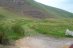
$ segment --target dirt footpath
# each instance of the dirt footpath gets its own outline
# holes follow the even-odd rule
[[[19,48],[68,48],[73,42],[73,38],[67,38],[63,39],[65,38],[60,39],[49,37],[38,36],[36,37],[26,37],[22,39],[17,40],[15,44],[16,47]]]

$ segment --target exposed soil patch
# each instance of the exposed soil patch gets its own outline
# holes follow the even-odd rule
[[[28,37],[21,39],[17,40],[15,44],[17,47],[22,48],[64,48],[68,47],[73,43],[73,39],[71,38],[60,39],[48,37],[43,37],[37,36],[39,37]]]

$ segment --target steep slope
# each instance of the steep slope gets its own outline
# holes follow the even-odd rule
[[[56,8],[44,5],[36,2],[32,0],[0,0],[0,6],[12,11],[17,12],[22,15],[26,15],[30,17],[39,18],[64,18],[62,17],[68,18],[72,18],[73,16],[73,14],[69,12]]]
[[[3,44],[1,43],[5,44],[7,42],[21,38],[25,36],[34,36],[39,34],[48,35],[46,36],[61,37],[68,37],[66,36],[65,35],[65,30],[68,29],[73,30],[73,17],[72,19],[73,15],[73,14],[69,12],[59,9],[48,6],[46,6],[42,4],[35,2],[32,0],[0,0],[0,35],[1,33],[0,38],[0,44]],[[49,18],[50,19],[45,19],[37,20],[39,19],[35,20],[34,18]],[[54,19],[56,18],[62,18],[60,19]],[[29,18],[27,18],[25,17],[28,16]],[[65,19],[66,18],[71,18],[69,19]],[[34,17],[32,18],[29,17]],[[62,19],[63,17],[64,19]],[[71,37],[70,35],[69,37]]]

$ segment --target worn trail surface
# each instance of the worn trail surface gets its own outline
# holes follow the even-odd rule
[[[26,37],[22,39],[17,40],[15,44],[16,47],[19,48],[65,48],[73,43],[73,39],[71,38],[65,38],[59,39],[51,37],[46,37],[40,36],[37,36],[33,37]]]

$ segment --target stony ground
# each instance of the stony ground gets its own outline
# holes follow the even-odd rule
[[[60,39],[51,37],[46,37],[39,36],[35,37],[28,37],[21,39],[17,40],[15,44],[16,47],[19,48],[68,48],[73,42],[73,38],[64,38]]]
[[[73,42],[73,38],[57,38],[49,37],[39,36],[36,36],[32,37],[25,37],[14,42],[16,43],[14,45],[6,46],[0,45],[0,48],[69,48],[69,47]]]

